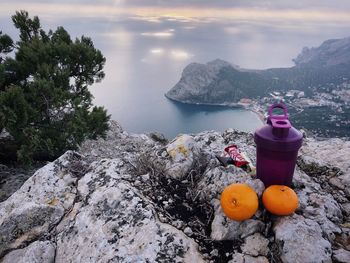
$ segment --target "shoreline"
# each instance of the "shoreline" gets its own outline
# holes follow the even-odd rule
[[[252,109],[248,107],[245,108],[248,110],[249,110],[257,115],[261,122],[264,124],[266,123],[266,119],[264,114],[263,113],[263,112],[253,109]]]
[[[211,106],[215,106],[240,109],[244,109],[252,112],[257,115],[258,119],[260,120],[262,124],[265,124],[266,120],[265,121],[265,116],[262,110],[260,109],[261,111],[252,108],[251,105],[246,105],[238,103],[196,103],[184,101],[177,100],[167,96],[168,95],[164,94],[165,97],[170,100],[176,103],[184,104],[189,105],[196,105]]]

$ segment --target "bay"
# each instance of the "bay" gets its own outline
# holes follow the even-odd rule
[[[94,104],[105,107],[114,120],[118,121],[128,131],[137,133],[155,131],[163,133],[170,139],[179,133],[193,133],[205,130],[213,130],[222,131],[228,128],[233,128],[243,131],[253,131],[263,123],[253,112],[238,108],[190,105],[176,104],[164,97],[165,93],[176,84],[181,77],[182,70],[190,63],[195,62],[204,63],[219,58],[246,68],[264,69],[274,67],[289,67],[293,65],[292,58],[296,57],[304,46],[319,46],[325,39],[345,37],[344,33],[350,29],[349,21],[339,24],[324,21],[284,20],[279,22],[242,19],[215,18],[211,19],[203,17],[195,19],[189,19],[168,15],[156,17],[139,16],[130,14],[124,15],[110,15],[103,16],[99,13],[70,12],[59,14],[52,9],[36,9],[32,4],[27,7],[35,9],[30,14],[40,16],[44,29],[54,28],[62,25],[74,38],[83,35],[90,36],[97,48],[101,50],[107,60],[105,67],[106,78],[100,83],[94,84],[90,89],[94,96]],[[7,10],[0,13],[1,30],[15,38],[19,35],[10,20],[10,16],[15,10]]]

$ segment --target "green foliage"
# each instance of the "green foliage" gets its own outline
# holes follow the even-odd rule
[[[4,36],[2,33],[2,31],[0,31],[0,54],[3,53],[8,53],[12,51],[13,49],[13,41],[9,36],[5,34]]]
[[[38,156],[50,159],[57,157],[68,149],[76,149],[79,144],[86,139],[105,135],[108,125],[109,116],[104,108],[92,106],[92,96],[87,87],[96,82],[101,81],[104,77],[103,67],[105,63],[105,59],[100,51],[95,48],[91,39],[83,36],[79,39],[72,40],[70,36],[63,27],[59,27],[54,31],[45,32],[41,27],[38,16],[31,19],[26,11],[19,11],[12,18],[15,27],[20,30],[20,39],[15,45],[9,35],[0,34],[0,129],[5,128],[14,138],[18,146],[17,156],[19,160],[27,162]],[[15,51],[15,57],[5,57],[8,52]]]

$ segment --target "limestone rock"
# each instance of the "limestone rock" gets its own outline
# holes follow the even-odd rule
[[[239,232],[240,230],[240,238],[245,238],[255,233],[263,233],[261,232],[265,231],[265,223],[257,219],[249,219],[244,221],[240,224]]]
[[[40,165],[32,167],[26,168],[28,167],[9,167],[0,164],[0,202],[2,202],[8,198],[9,197],[22,186],[27,179],[31,177],[38,168],[41,167]]]
[[[240,225],[241,223],[237,221],[231,220],[224,215],[220,207],[215,212],[214,218],[211,225],[211,235],[210,237],[214,240],[233,240],[238,239],[240,235],[239,230]]]
[[[241,248],[243,253],[248,255],[255,256],[255,257],[260,255],[265,256],[268,254],[269,249],[268,247],[269,241],[259,233],[256,233],[247,237],[245,240],[245,242]]]
[[[10,252],[3,258],[2,263],[38,263],[36,262],[45,263],[51,263],[55,262],[55,246],[49,241],[35,241],[27,247],[22,249],[18,249]]]
[[[221,155],[226,146],[236,144],[255,164],[255,148],[252,134],[230,130],[221,134],[217,132],[202,132],[197,134],[180,136],[166,146],[160,135],[130,134],[122,130],[119,124],[112,121],[106,140],[85,141],[79,150],[82,155],[72,152],[68,152],[55,161],[38,170],[20,189],[0,205],[0,257],[8,262],[20,262],[22,258],[50,262],[53,254],[56,262],[66,262],[73,258],[83,262],[152,262],[156,261],[165,262],[172,260],[176,262],[216,262],[232,256],[231,262],[268,262],[267,257],[284,262],[325,262],[347,260],[350,236],[349,213],[350,195],[346,186],[349,182],[347,165],[347,143],[342,140],[334,141],[344,156],[337,159],[330,158],[320,161],[323,149],[333,157],[332,146],[308,138],[294,174],[293,187],[299,198],[299,207],[295,215],[284,217],[271,216],[261,205],[253,218],[240,222],[232,221],[222,213],[219,199],[224,188],[232,183],[247,183],[261,196],[264,189],[262,182],[236,166],[221,167],[214,155]]]
[[[160,222],[155,215],[154,207],[137,190],[124,180],[118,171],[118,165],[120,161],[115,159],[102,163],[98,163],[79,181],[78,190],[81,195],[82,204],[74,218],[57,237],[57,243],[56,262],[66,262],[67,258],[78,258],[84,262],[108,261],[115,262],[143,262],[168,261],[172,259],[179,262],[203,262],[202,257],[198,252],[196,243],[174,227]]]
[[[292,216],[282,217],[278,218],[274,226],[275,237],[278,244],[280,244],[281,250],[281,258],[283,262],[288,263],[325,262],[331,262],[331,256],[332,252],[330,243],[322,237],[322,230],[316,222],[295,214]]]
[[[244,254],[239,253],[235,253],[232,258],[228,263],[244,263]]]
[[[254,257],[249,255],[245,255],[244,258],[244,263],[269,263],[268,259],[266,257],[262,256]]]
[[[109,126],[110,128],[106,135],[106,139],[100,138],[96,140],[86,140],[79,148],[79,152],[84,156],[87,161],[91,162],[100,160],[106,158],[123,158],[126,160],[133,160],[135,159],[146,150],[153,149],[162,144],[158,141],[151,138],[151,135],[141,134],[130,134],[122,129],[118,123],[114,121],[110,121]]]
[[[213,221],[211,225],[212,232],[211,233],[211,238],[215,240],[235,240],[240,238],[244,238],[255,233],[259,232],[263,232],[265,228],[265,224],[261,221],[256,219],[250,219],[240,222],[232,220],[223,214],[220,204],[220,200],[213,200],[215,210],[216,208]]]
[[[179,179],[185,176],[190,170],[193,167],[195,159],[195,155],[199,153],[196,145],[196,143],[192,137],[188,135],[180,135],[168,144],[166,149],[171,158],[171,162],[167,163],[167,173],[170,177]]]
[[[69,165],[80,160],[81,156],[73,152],[67,152],[54,162],[47,165],[39,170],[29,179],[23,184],[21,188],[5,201],[0,204],[0,258],[7,250],[18,248],[24,243],[35,239],[45,234],[60,221],[65,211],[69,209],[73,204],[76,194],[76,188],[74,184],[77,179],[74,174],[70,171]]]
[[[170,90],[166,94],[167,97],[174,100],[178,100],[191,103],[196,102],[198,98],[204,96],[210,89],[210,85],[215,79],[219,73],[221,69],[228,67],[233,67],[228,62],[218,59],[210,62],[206,64],[192,63],[185,67],[182,74],[181,80]]]
[[[301,149],[301,155],[311,156],[315,160],[321,160],[326,163],[332,166],[339,167],[342,171],[346,173],[350,172],[350,164],[348,158],[350,151],[350,141],[346,141],[336,138],[325,140],[320,141],[313,139],[308,139]]]
[[[259,179],[250,179],[244,182],[249,185],[257,194],[259,198],[263,196],[262,195],[265,189],[264,183]]]
[[[229,166],[226,168],[219,166],[220,167],[215,167],[206,171],[200,180],[197,186],[197,190],[203,199],[211,200],[214,198],[219,198],[224,188],[233,183],[245,183],[249,179],[251,179],[250,175],[249,175],[243,170],[234,166]]]
[[[308,202],[309,206],[306,207],[303,213],[304,216],[310,219],[312,219],[319,223],[323,231],[327,236],[329,240],[334,239],[334,233],[340,233],[341,231],[339,227],[334,223],[338,223],[342,222],[342,214],[341,209],[338,203],[334,199],[331,195],[322,195],[317,193],[313,193],[309,195]]]
[[[350,252],[346,250],[342,249],[338,249],[338,250],[333,251],[333,259],[337,262],[342,263],[346,263],[350,262]]]
[[[268,259],[267,258],[263,256],[255,257],[249,255],[245,255],[240,253],[235,253],[232,258],[228,263],[269,263]]]

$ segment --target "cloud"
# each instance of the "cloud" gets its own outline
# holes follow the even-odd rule
[[[168,7],[166,8],[180,7],[222,8],[252,8],[275,9],[321,9],[350,10],[350,1],[346,0],[305,0],[301,1],[289,0],[278,1],[268,0],[236,0],[232,1],[224,0],[97,0],[53,0],[49,3],[56,4],[62,4],[66,5],[68,4],[85,6],[83,5],[105,6],[144,7]],[[2,4],[10,3],[15,4],[29,4],[33,5],[40,4],[46,4],[48,0],[1,0]]]
[[[173,30],[165,30],[167,31],[153,32],[145,32],[140,34],[143,36],[151,37],[162,38],[168,38],[173,36],[174,34],[173,35]]]
[[[333,0],[333,1],[312,0],[298,1],[266,1],[260,0],[230,1],[216,0],[218,1],[200,0],[171,0],[173,1],[130,0],[126,1],[122,0],[85,1],[79,0],[72,1],[62,0],[49,3],[43,0],[31,1],[16,0],[10,1],[4,0],[1,5],[0,15],[9,15],[13,14],[15,10],[24,9],[33,14],[45,17],[56,16],[62,17],[74,15],[76,17],[109,17],[114,19],[123,16],[154,23],[160,23],[164,21],[188,23],[195,22],[210,22],[220,20],[228,20],[237,21],[241,20],[260,21],[304,21],[327,22],[350,22],[350,17],[349,13],[350,7],[350,1]]]

